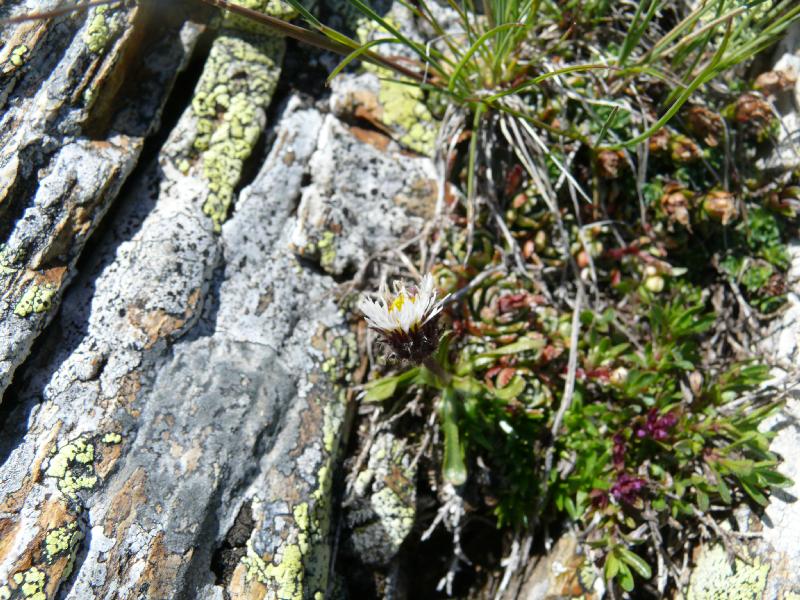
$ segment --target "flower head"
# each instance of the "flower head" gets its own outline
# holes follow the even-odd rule
[[[618,476],[616,481],[612,486],[610,491],[612,496],[619,502],[623,502],[629,505],[633,505],[642,495],[647,482],[639,477],[635,477],[627,473],[623,473]]]
[[[670,430],[677,424],[677,416],[671,412],[659,417],[657,409],[653,408],[648,411],[645,422],[635,428],[634,432],[636,437],[641,438],[650,437],[658,441],[662,441],[668,438]]]
[[[399,358],[420,362],[435,350],[439,343],[438,318],[446,298],[437,301],[437,295],[432,274],[426,274],[418,287],[407,287],[401,282],[394,282],[394,292],[390,294],[385,285],[380,289],[378,301],[364,296],[359,301],[357,306],[364,315],[369,326],[380,334]]]

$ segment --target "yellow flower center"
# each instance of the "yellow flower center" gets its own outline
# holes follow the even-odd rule
[[[388,308],[388,312],[397,311],[401,310],[406,300],[408,300],[412,303],[416,302],[416,297],[406,297],[405,293],[400,293],[394,300]]]

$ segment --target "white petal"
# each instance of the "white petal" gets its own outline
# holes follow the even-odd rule
[[[381,303],[372,300],[366,297],[362,296],[359,300],[357,304],[358,309],[363,313],[368,322],[371,327],[379,329],[391,330],[394,326],[393,320],[391,319],[386,306]]]

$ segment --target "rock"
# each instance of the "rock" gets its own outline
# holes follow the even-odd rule
[[[0,578],[14,591],[17,579],[42,574],[51,598],[61,586],[67,598],[103,597],[112,590],[126,597],[207,597],[216,582],[209,567],[216,542],[224,536],[245,500],[253,504],[253,523],[245,557],[224,585],[232,598],[291,597],[311,588],[324,591],[327,577],[328,489],[346,405],[329,374],[332,364],[347,361],[348,345],[332,343],[348,334],[330,293],[332,281],[300,267],[288,250],[284,234],[321,121],[320,115],[293,102],[279,127],[274,149],[254,183],[243,192],[235,215],[215,238],[211,220],[202,215],[202,191],[188,178],[170,172],[169,160],[145,170],[100,245],[100,253],[66,295],[60,319],[63,329],[44,340],[60,350],[38,355],[29,368],[9,420],[14,438],[5,446],[0,523],[4,524]],[[75,576],[40,552],[42,540],[52,539],[75,564]],[[84,366],[99,355],[100,368]],[[159,177],[176,180],[155,187]]]
[[[349,381],[358,368],[356,341],[336,301],[336,276],[350,272],[372,253],[388,251],[420,231],[436,197],[431,160],[411,155],[380,132],[351,127],[293,95],[271,109],[285,42],[236,18],[222,19],[192,96],[172,96],[184,108],[177,121],[144,152],[145,138],[159,129],[159,118],[173,84],[204,28],[141,6],[94,9],[45,23],[27,23],[13,29],[3,60],[0,168],[8,185],[0,195],[4,245],[0,247],[2,383],[4,419],[0,433],[0,598],[327,598],[342,585],[331,573],[334,517],[332,487],[343,439],[348,435]],[[407,508],[395,511],[399,525],[375,550],[394,553],[414,518]],[[376,474],[367,495],[387,496],[392,476],[370,462]],[[252,0],[246,5],[286,13],[282,3]],[[277,117],[268,132],[267,111]],[[176,14],[187,6],[175,0]]]
[[[145,137],[157,129],[163,105],[179,71],[184,67],[201,29],[197,24],[183,23],[167,6],[161,12],[134,4],[128,7],[102,7],[50,21],[29,21],[4,32],[5,43],[0,51],[0,220],[0,383],[0,393],[7,388],[15,370],[29,353],[34,341],[56,312],[64,290],[74,276],[77,259],[141,154]],[[57,1],[37,4],[39,10],[51,9]]]
[[[366,466],[356,475],[351,505],[346,508],[345,519],[350,533],[350,545],[361,562],[368,565],[385,566],[396,556],[402,544],[411,531],[414,524],[416,513],[416,467],[403,442],[389,432],[380,432],[369,449],[369,455]]]
[[[346,126],[331,115],[324,120],[321,130],[319,146],[310,163],[311,183],[304,190],[298,210],[298,220],[291,238],[292,247],[300,255],[315,261],[328,273],[339,276],[356,270],[375,253],[385,252],[397,246],[397,239],[409,239],[421,231],[424,224],[432,216],[436,200],[436,177],[431,159],[405,154],[385,136]]]
[[[4,80],[1,164],[12,183],[0,204],[12,227],[0,252],[3,322],[3,387],[24,360],[5,399],[0,451],[0,598],[296,598],[325,596],[331,582],[331,488],[341,441],[347,434],[345,383],[356,366],[355,341],[334,298],[334,280],[294,255],[288,239],[296,224],[294,213],[308,168],[323,126],[351,137],[345,147],[356,157],[339,163],[361,169],[364,159],[380,161],[373,174],[379,185],[395,177],[397,153],[388,158],[350,135],[343,126],[294,97],[275,110],[280,117],[269,136],[271,149],[253,182],[240,193],[246,162],[264,135],[284,42],[234,19],[225,19],[188,107],[155,155],[141,160],[144,137],[158,127],[157,115],[202,26],[176,24],[170,35],[156,26],[151,51],[161,53],[157,69],[138,80],[142,98],[119,82],[141,50],[134,42],[144,7],[96,10],[61,20],[64,54],[56,57],[39,101],[56,98],[60,101],[40,123],[29,101],[41,80],[26,80],[24,59],[47,61],[31,42],[51,38],[28,23],[14,31],[31,49],[9,54],[16,80]],[[387,248],[390,234],[421,224],[398,206],[427,167],[411,158],[410,177],[378,197],[399,207],[380,218]],[[111,112],[99,90],[88,100],[79,82],[78,75],[121,85],[111,96],[119,105]],[[75,89],[102,114],[68,104]],[[368,238],[363,220],[350,225],[356,239]],[[95,58],[114,49],[116,58]],[[29,183],[41,171],[38,189]],[[113,202],[108,221],[97,227]]]

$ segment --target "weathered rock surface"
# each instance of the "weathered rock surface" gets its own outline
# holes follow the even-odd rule
[[[356,129],[350,130],[330,114],[322,124],[319,147],[310,162],[311,184],[304,190],[298,211],[298,221],[291,239],[293,249],[301,255],[316,260],[325,271],[335,275],[354,271],[376,252],[384,252],[394,247],[400,238],[409,238],[421,231],[426,220],[432,217],[437,187],[431,160],[405,154],[385,136],[375,132]]]
[[[146,136],[156,130],[163,105],[179,71],[184,67],[201,28],[177,18],[167,5],[160,11],[133,4],[130,8],[99,8],[52,22],[34,20],[4,31],[0,57],[0,194],[0,384],[0,393],[8,386],[15,370],[28,354],[32,344],[55,313],[64,289],[75,275],[75,264],[87,241],[137,162]],[[34,3],[36,10],[49,10],[60,3],[53,1]],[[19,12],[24,12],[25,3],[17,3]]]

